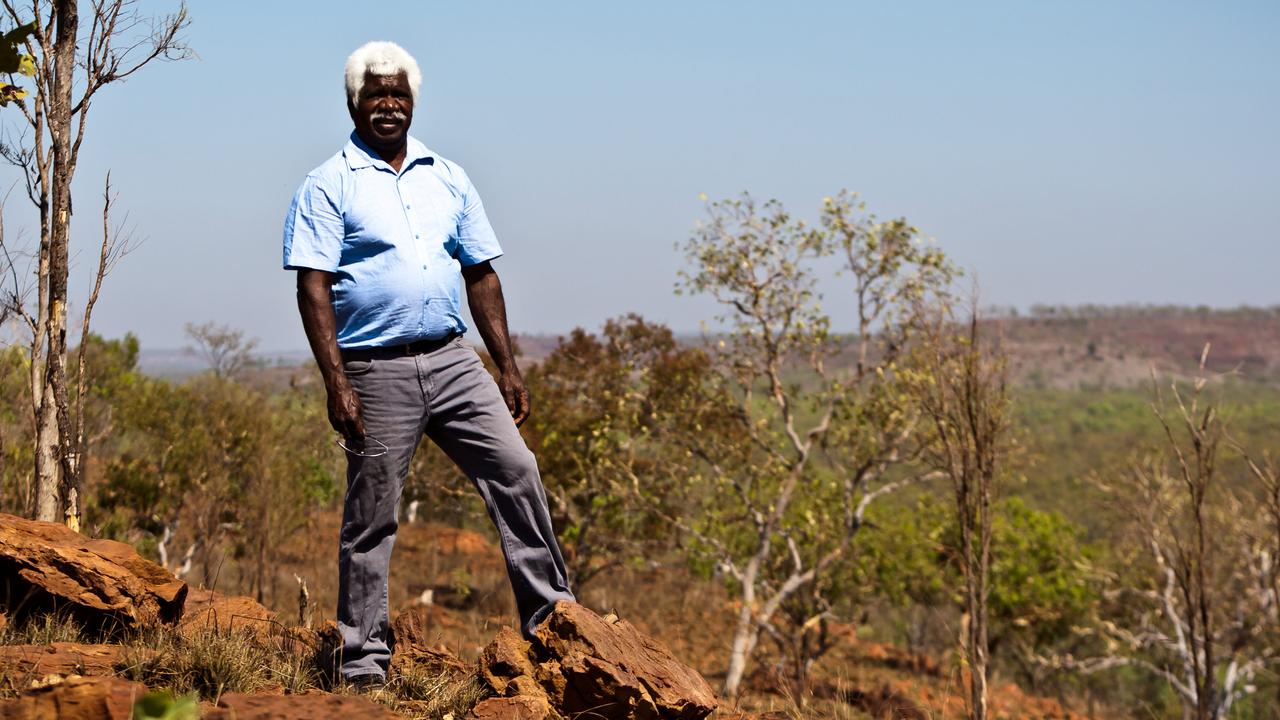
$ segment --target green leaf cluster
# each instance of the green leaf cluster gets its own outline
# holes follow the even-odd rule
[[[0,73],[11,77],[16,74],[28,77],[34,77],[36,70],[33,57],[22,52],[30,35],[35,32],[36,26],[33,22],[15,28],[0,36]],[[28,94],[25,90],[12,83],[0,83],[0,106],[6,106],[11,102],[23,99]]]

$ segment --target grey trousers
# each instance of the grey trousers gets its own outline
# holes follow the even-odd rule
[[[397,526],[396,511],[413,454],[424,432],[473,480],[496,527],[515,596],[523,632],[528,635],[559,599],[573,601],[563,560],[552,529],[545,494],[534,457],[521,438],[497,386],[474,350],[459,338],[428,354],[344,363],[344,370],[362,402],[365,433],[390,448],[380,457],[362,457],[348,452],[348,482],[339,547],[339,583],[337,617],[343,640],[342,676],[385,675],[390,659],[388,644],[388,572]],[[365,442],[366,454],[381,448],[374,442]]]

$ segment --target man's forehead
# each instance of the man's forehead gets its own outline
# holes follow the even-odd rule
[[[393,74],[378,74],[371,70],[367,70],[365,74],[365,84],[390,85],[408,85],[408,81],[407,74],[403,71]]]

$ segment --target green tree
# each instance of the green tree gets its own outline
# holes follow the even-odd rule
[[[737,598],[738,606],[724,693],[734,697],[763,632],[786,644],[785,634],[806,634],[832,611],[822,582],[847,556],[870,503],[917,477],[904,473],[914,448],[918,417],[897,381],[897,365],[911,339],[913,309],[945,289],[954,273],[944,256],[903,219],[878,222],[852,194],[826,199],[817,226],[795,219],[774,200],[759,206],[751,197],[711,203],[708,222],[700,223],[684,248],[690,267],[682,275],[679,291],[706,294],[725,307],[711,360],[716,389],[703,397],[713,408],[707,416],[728,418],[726,435],[701,428],[668,435],[693,460],[691,488],[707,488],[680,499],[689,512],[673,520],[692,539],[692,547],[722,570]],[[815,292],[815,267],[838,257],[852,290],[848,298],[856,317],[855,335],[847,340],[833,336]],[[810,615],[787,627],[779,627],[783,604],[801,602],[805,596]],[[793,670],[802,678],[814,658],[807,658]],[[843,351],[852,361],[838,364],[831,360]]]
[[[116,449],[105,461],[103,488],[88,509],[88,517],[110,534],[133,539],[132,533],[142,533],[140,545],[153,547],[160,561],[181,577],[198,568],[203,584],[212,583],[217,556],[227,550],[243,561],[246,590],[262,599],[273,593],[275,554],[289,538],[309,524],[314,510],[334,500],[338,489],[340,455],[326,435],[313,432],[324,406],[301,386],[270,394],[249,384],[208,373],[178,385],[156,378],[140,378],[115,404]]]
[[[670,330],[633,315],[607,322],[600,337],[577,328],[525,376],[539,409],[524,427],[537,455],[573,584],[581,588],[606,569],[649,557],[670,543],[670,538],[636,500],[639,492],[661,506],[673,481],[671,449],[657,431],[661,424],[679,416],[688,390],[707,380],[708,357],[701,349],[679,346]]]

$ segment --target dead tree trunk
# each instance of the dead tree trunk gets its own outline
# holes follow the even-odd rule
[[[925,333],[929,340],[923,345],[928,373],[918,385],[925,414],[931,420],[934,432],[929,455],[931,464],[950,478],[955,500],[957,522],[960,532],[960,563],[963,579],[963,624],[961,644],[969,672],[969,716],[974,720],[985,720],[989,715],[987,686],[989,667],[988,605],[992,531],[991,516],[992,497],[1005,434],[1008,427],[1004,357],[986,347],[975,306],[971,310],[967,331],[959,331],[945,311],[935,316]]]
[[[179,35],[188,23],[185,7],[155,23],[136,12],[136,0],[99,0],[89,5],[87,35],[78,37],[81,29],[78,0],[35,1],[21,10],[10,0],[0,0],[9,21],[16,26],[32,25],[33,31],[22,43],[33,69],[34,92],[30,104],[19,99],[18,106],[33,132],[30,146],[0,145],[0,156],[23,171],[27,194],[40,213],[40,240],[37,271],[38,285],[34,313],[25,308],[19,287],[13,290],[10,311],[22,316],[31,331],[30,384],[35,433],[34,478],[30,510],[36,519],[63,522],[78,529],[81,503],[83,394],[70,392],[67,367],[69,245],[72,210],[71,188],[92,97],[103,86],[124,79],[155,58],[180,59],[189,54]],[[110,254],[104,251],[93,293],[95,300]],[[88,311],[82,336],[88,338]],[[83,356],[77,365],[83,373]]]

